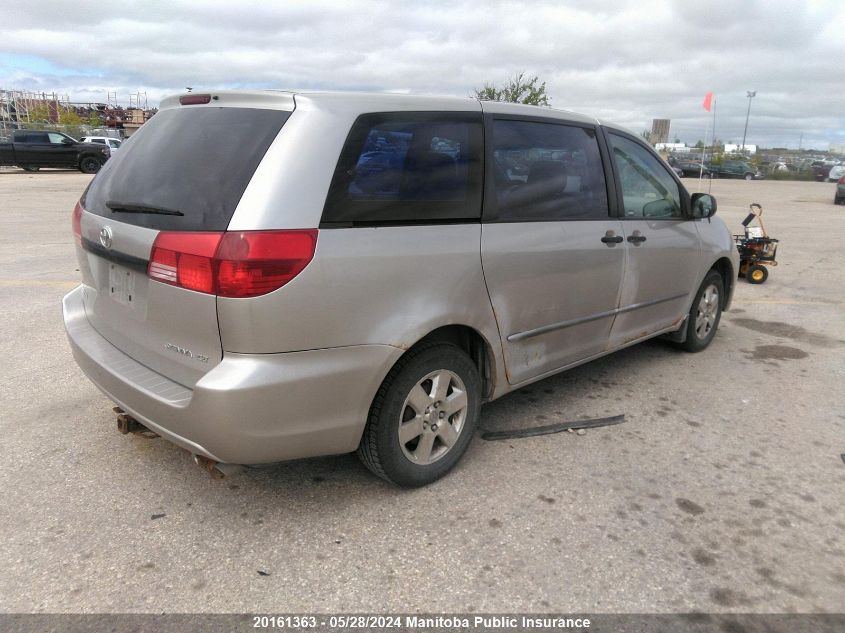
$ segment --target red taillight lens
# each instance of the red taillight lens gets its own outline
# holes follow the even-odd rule
[[[77,240],[81,242],[81,220],[83,208],[80,202],[77,202],[73,210],[72,215],[72,227],[74,235]]]
[[[214,293],[214,255],[223,236],[223,233],[163,232],[157,236],[152,249],[148,271],[150,278],[166,283],[201,292]]]
[[[151,279],[197,291],[226,297],[239,298],[259,296],[273,291],[285,285],[303,270],[314,257],[318,230],[284,230],[280,231],[254,231],[214,233],[162,232],[157,237],[152,250],[148,272]]]
[[[838,184],[845,185],[845,175],[838,180]]]
[[[251,232],[228,232],[222,239],[217,255],[219,265],[217,278],[219,295],[227,297],[251,297],[268,293],[288,283],[310,263],[315,251],[317,235],[316,229],[295,231]]]

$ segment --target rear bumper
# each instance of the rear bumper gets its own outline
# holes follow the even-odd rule
[[[86,376],[113,401],[147,427],[189,451],[219,462],[241,464],[264,463],[354,451],[358,445],[374,395],[390,368],[404,351],[398,348],[378,345],[354,346],[275,354],[224,354],[223,359],[190,389],[172,381],[137,362],[109,343],[88,322],[82,301],[82,290],[80,286],[63,298],[63,309],[65,326],[74,357]]]

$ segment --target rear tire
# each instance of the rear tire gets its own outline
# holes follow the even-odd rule
[[[712,269],[705,277],[693,301],[686,323],[687,330],[686,339],[680,346],[684,350],[695,353],[702,351],[709,345],[716,333],[720,321],[723,301],[724,284],[721,275]]]
[[[97,173],[104,163],[92,156],[88,156],[81,159],[79,166],[80,171],[87,174],[93,174]]]
[[[432,483],[446,474],[461,458],[473,436],[479,416],[481,381],[475,364],[462,349],[450,343],[431,343],[409,352],[393,367],[375,396],[357,454],[366,467],[377,476],[402,487],[418,487]]]
[[[756,264],[749,267],[746,274],[747,281],[752,284],[757,285],[764,283],[768,277],[768,271],[767,267],[759,264]]]

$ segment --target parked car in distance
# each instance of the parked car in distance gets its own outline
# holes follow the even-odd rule
[[[765,178],[764,174],[748,163],[743,161],[724,160],[719,164],[712,163],[706,166],[713,178],[738,178],[748,180],[759,180]]]
[[[699,177],[699,175],[703,175],[705,177],[710,177],[710,170],[705,166],[702,171],[702,167],[701,162],[688,160],[677,160],[675,166],[681,170],[684,177]]]
[[[738,269],[738,251],[711,195],[689,192],[654,150],[637,135],[591,117],[547,108],[452,97],[263,91],[226,91],[169,97],[115,160],[107,162],[73,210],[72,222],[82,283],[63,299],[64,320],[73,355],[85,374],[120,408],[122,431],[146,428],[193,453],[203,464],[254,464],[356,451],[371,472],[400,486],[421,486],[440,478],[458,462],[477,429],[480,406],[525,385],[647,339],[663,335],[690,353],[707,349],[731,300]]]
[[[834,200],[834,204],[845,204],[845,174],[838,180]]]
[[[843,176],[845,176],[845,165],[838,165],[831,167],[831,168],[828,174],[828,182],[836,182],[840,181]]]
[[[0,144],[0,166],[16,166],[28,171],[36,171],[43,167],[62,168],[75,168],[85,173],[96,174],[112,153],[108,146],[78,141],[67,135],[59,132],[27,130],[14,130],[11,142]]]
[[[832,165],[824,161],[813,161],[811,164],[811,169],[816,180],[820,182],[826,181],[829,177]]]
[[[766,170],[771,174],[782,173],[786,173],[798,171],[796,167],[790,164],[780,161],[775,161],[777,162],[772,162],[765,166]]]
[[[99,136],[85,136],[80,139],[81,142],[92,143],[103,145],[107,145],[110,148],[112,155],[120,148],[122,143],[121,139],[111,137]]]
[[[679,178],[684,176],[682,169],[675,165],[669,165],[669,166],[672,170]]]

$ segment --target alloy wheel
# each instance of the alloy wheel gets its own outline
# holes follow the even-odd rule
[[[707,338],[710,333],[715,326],[719,313],[719,290],[715,284],[711,284],[707,286],[702,294],[699,302],[694,325],[696,337],[702,340]]]
[[[468,401],[466,387],[458,375],[448,370],[442,369],[427,374],[412,388],[401,409],[398,433],[400,445],[405,456],[414,463],[420,465],[428,465],[440,459],[450,451],[457,441],[464,427],[468,409]]]

